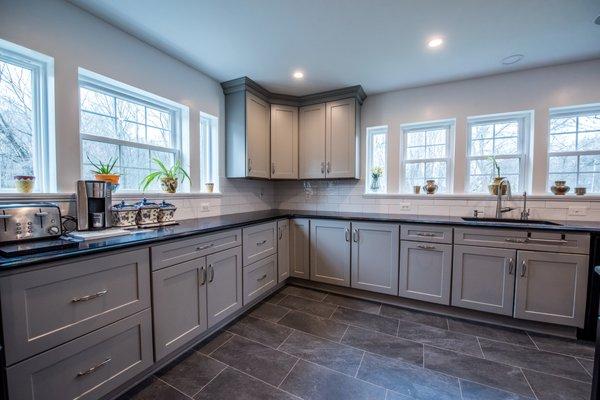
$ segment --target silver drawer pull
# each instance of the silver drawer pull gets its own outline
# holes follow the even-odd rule
[[[435,249],[435,246],[431,245],[427,245],[419,244],[421,245],[417,245],[417,247],[422,249],[429,250]]]
[[[207,278],[207,272],[205,266],[202,266],[200,269],[201,281],[199,285],[200,286],[204,286],[202,285],[206,284]]]
[[[214,281],[214,269],[212,265],[213,264],[209,264],[209,265],[207,269],[208,273],[207,274],[209,275],[208,282],[211,283]]]
[[[505,238],[506,242],[525,244],[529,243],[534,244],[539,243],[537,244],[556,245],[567,245],[568,241],[564,239],[546,239],[526,238],[522,239],[514,238]]]
[[[416,233],[416,236],[425,237],[432,237],[436,236],[435,233],[427,232],[420,232]]]
[[[261,281],[265,279],[266,277],[267,279],[267,274],[265,274],[259,278],[257,278],[257,281]]]
[[[102,362],[96,365],[91,367],[85,371],[81,371],[77,373],[77,377],[80,377],[88,375],[95,372],[95,371],[111,362],[112,360],[111,358],[107,358]]]
[[[523,260],[522,263],[522,267],[520,277],[525,277],[527,269],[527,265],[525,260]]]
[[[523,239],[508,237],[510,238],[505,238],[506,243],[507,242],[514,243],[521,243],[519,244],[527,243],[527,239]]]
[[[109,290],[105,289],[101,291],[94,294],[84,296],[80,297],[73,298],[71,301],[74,302],[79,302],[86,301],[100,297],[101,297],[107,294]]]
[[[514,266],[514,261],[512,257],[508,260],[509,265],[508,274],[511,275],[512,275]]]
[[[261,246],[267,243],[267,240],[266,239],[260,242],[257,242],[256,244],[257,246]]]
[[[214,243],[210,243],[210,244],[202,246],[197,247],[196,250],[196,251],[200,251],[205,250],[214,246]]]

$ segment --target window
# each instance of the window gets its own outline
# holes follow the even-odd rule
[[[116,173],[121,174],[120,189],[137,190],[143,178],[157,167],[152,160],[157,159],[170,166],[177,160],[182,158],[181,139],[181,126],[182,110],[180,106],[169,101],[113,81],[108,82],[107,78],[98,78],[87,72],[80,73],[79,82],[80,108],[80,132],[82,152],[82,175],[87,179],[93,178],[91,162],[106,161],[117,158]],[[149,190],[158,190],[160,184],[156,182]]]
[[[200,158],[201,186],[201,191],[208,191],[206,187],[206,183],[214,183],[214,192],[218,192],[218,122],[218,118],[201,112],[200,119]]]
[[[550,110],[549,133],[549,159],[548,190],[556,180],[565,180],[567,185],[573,188],[579,186],[586,187],[589,193],[600,193],[600,105],[583,107]]]
[[[401,179],[404,183],[405,191],[411,193],[413,186],[422,186],[426,180],[435,180],[438,185],[438,193],[451,193],[451,173],[452,135],[454,128],[454,120],[447,120],[425,123],[402,125],[402,145],[403,151],[401,167]]]
[[[52,66],[52,59],[8,42],[0,40],[0,166],[0,191],[10,191],[15,189],[14,175],[32,175],[36,177],[35,191],[46,192],[55,190],[55,176],[49,172],[56,170],[52,166],[54,157],[52,137],[49,135],[48,108]]]
[[[493,165],[493,157],[496,161],[500,169],[500,175],[507,178],[510,182],[512,191],[517,192],[523,190],[526,186],[526,152],[530,128],[531,112],[506,114],[482,117],[473,117],[468,119],[467,157],[468,161],[468,173],[465,191],[473,193],[487,193],[492,178],[498,174]]]
[[[367,177],[366,182],[366,192],[375,193],[386,193],[387,172],[386,169],[387,140],[388,126],[379,126],[377,127],[367,127],[367,169],[366,173]],[[378,178],[373,177],[380,172],[380,174]]]

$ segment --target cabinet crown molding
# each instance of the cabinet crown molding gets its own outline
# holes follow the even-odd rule
[[[367,96],[361,85],[358,85],[300,96],[296,96],[271,92],[264,88],[256,82],[245,76],[243,77],[223,82],[222,81],[221,86],[225,95],[242,91],[247,91],[270,103],[297,106],[302,106],[327,102],[350,98],[355,98],[360,106],[362,105]]]

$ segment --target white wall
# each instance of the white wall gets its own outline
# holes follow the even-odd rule
[[[75,181],[81,178],[80,165],[78,84],[77,79],[79,66],[89,70],[187,106],[190,112],[190,171],[192,178],[192,192],[200,191],[199,156],[199,111],[205,112],[223,119],[224,111],[224,96],[218,82],[128,34],[63,0],[0,0],[0,38],[39,52],[54,58],[55,94],[55,125],[57,152],[58,192],[71,193],[75,190]],[[210,199],[211,214],[222,211],[231,212],[271,207],[272,189],[270,183],[230,181],[222,179],[220,183],[224,199]],[[224,176],[224,127],[220,122],[220,175]],[[198,205],[186,201],[185,205],[192,211]],[[236,202],[225,197],[237,196]],[[228,208],[220,211],[221,204],[225,204]],[[197,195],[186,198],[201,198],[206,196]]]

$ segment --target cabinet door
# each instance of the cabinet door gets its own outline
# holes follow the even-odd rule
[[[549,253],[541,252],[518,251],[515,302],[515,317],[525,319],[574,326],[582,328],[584,324],[588,270],[588,256],[582,255]]]
[[[402,241],[401,247],[399,289],[399,296],[447,305],[450,305],[450,296],[452,261],[452,245],[420,242]]]
[[[160,359],[172,352],[190,340],[202,333],[207,327],[206,290],[206,259],[202,257],[197,259],[189,261],[159,270],[152,273],[153,300],[154,344],[156,360]]]
[[[310,222],[308,219],[292,219],[290,222],[290,275],[297,278],[308,279],[310,278],[310,270],[309,249],[310,245],[309,238],[310,228],[309,230]]]
[[[351,269],[352,287],[382,293],[397,295],[398,290],[399,234],[399,226],[395,224],[389,224],[358,222],[352,222],[352,248]]]
[[[271,105],[271,179],[298,179],[298,107],[279,105]]]
[[[346,99],[338,101],[326,103],[326,142],[325,146],[326,154],[326,176],[329,178],[353,178],[356,174],[357,135],[356,124],[356,103],[354,99]]]
[[[243,303],[242,290],[242,256],[241,247],[237,247],[232,249],[213,254],[206,257],[207,269],[207,295],[208,327],[212,326],[241,308]]]
[[[277,222],[277,231],[278,235],[277,246],[277,252],[278,260],[277,264],[278,268],[278,277],[277,281],[281,282],[288,278],[290,274],[290,220],[281,220]]]
[[[246,97],[246,117],[247,165],[248,177],[269,178],[270,174],[270,108],[268,103],[261,99],[247,92]]]
[[[310,279],[316,281],[342,286],[350,286],[350,222],[330,220],[318,220],[313,219],[310,223]]]
[[[452,305],[471,309],[512,316],[513,310],[514,282],[516,250],[454,245],[454,259],[452,277]]]
[[[325,178],[325,132],[326,120],[325,103],[302,107],[299,110],[299,178],[304,179]]]

